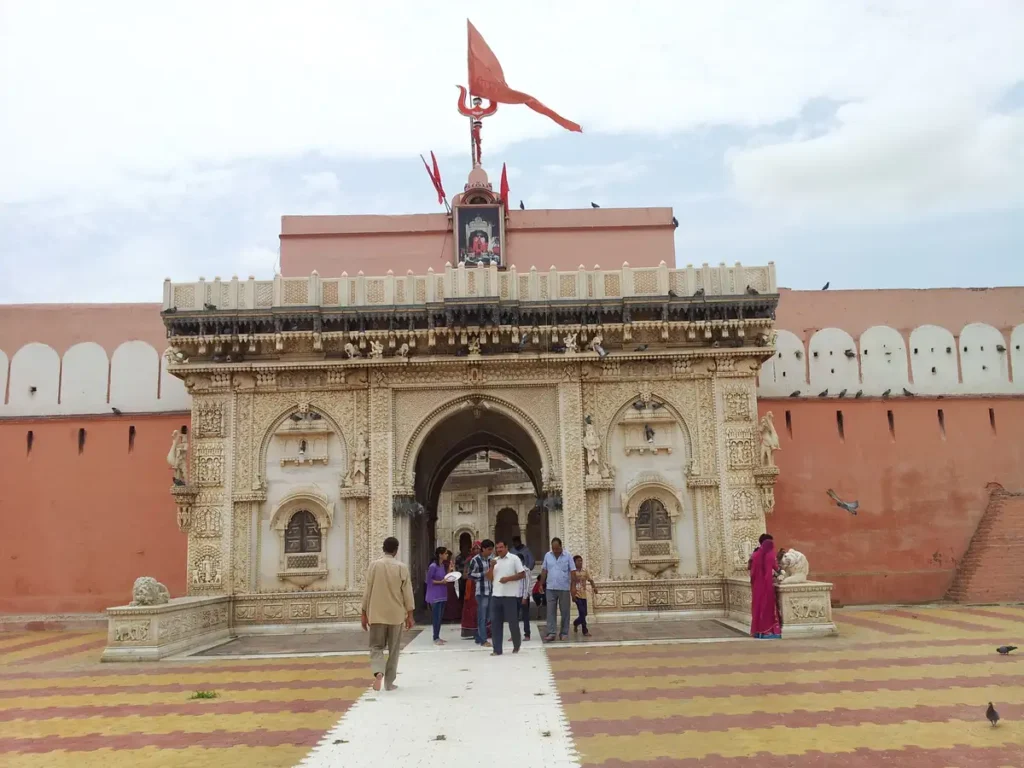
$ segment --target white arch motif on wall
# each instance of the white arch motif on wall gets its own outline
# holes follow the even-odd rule
[[[0,349],[0,413],[4,412],[6,408],[7,386],[8,381],[9,363],[8,357],[4,351]]]
[[[787,396],[798,389],[805,395],[808,389],[806,351],[803,343],[797,335],[787,330],[779,329],[776,333],[776,353],[763,363],[759,375],[759,390],[763,396]]]
[[[45,344],[34,342],[22,346],[14,355],[10,363],[9,383],[8,414],[17,416],[38,415],[49,415],[57,413],[60,372],[60,357],[53,348]]]
[[[1015,391],[1024,391],[1024,324],[1020,324],[1012,329],[1010,337],[1010,348],[1013,388]]]
[[[86,414],[111,412],[107,401],[110,363],[104,348],[95,342],[83,342],[74,345],[65,352],[62,358],[60,388],[60,412],[68,414]]]
[[[115,349],[111,358],[110,381],[110,405],[126,412],[152,412],[159,410],[159,403],[157,398],[160,362],[157,350],[146,342],[138,340],[124,342]]]
[[[266,458],[270,442],[283,422],[292,414],[298,411],[300,407],[297,403],[284,408],[270,421],[269,426],[265,429],[261,438],[257,467],[253,475],[255,487],[259,487],[265,479],[266,473]],[[317,413],[327,422],[338,439],[341,447],[341,467],[349,468],[349,454],[344,434],[336,420],[322,409],[313,403],[308,404],[308,410]]]
[[[861,376],[858,363],[857,346],[851,335],[844,330],[837,328],[822,328],[810,338],[808,359],[810,390],[809,394],[816,394],[827,389],[830,395],[835,395],[846,389],[852,396],[860,387]],[[853,352],[852,357],[847,354],[848,349]]]
[[[404,485],[412,486],[415,462],[423,443],[437,425],[470,403],[485,402],[496,411],[516,422],[526,433],[534,444],[548,475],[547,481],[555,480],[558,476],[553,456],[547,441],[536,422],[523,411],[511,403],[491,395],[474,393],[461,395],[436,408],[423,418],[412,433],[403,452],[398,477]]]
[[[966,393],[979,393],[1002,392],[1009,390],[1009,354],[1003,334],[993,326],[983,323],[970,323],[961,330],[959,341],[959,348],[962,390]]]
[[[906,344],[901,334],[895,329],[888,326],[879,325],[868,328],[860,337],[861,386],[865,395],[878,396],[889,390],[898,393],[910,385],[909,372]]]
[[[959,391],[959,382],[957,344],[951,332],[947,329],[940,326],[926,324],[913,329],[910,335],[910,355],[913,391],[917,393],[947,394]]]

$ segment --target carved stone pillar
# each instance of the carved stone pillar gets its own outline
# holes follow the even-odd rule
[[[369,394],[369,492],[369,529],[368,556],[371,560],[381,548],[384,539],[394,534],[392,489],[393,457],[392,390],[384,384],[371,387]],[[403,542],[404,547],[409,547],[409,542]]]
[[[589,552],[587,498],[584,481],[585,461],[582,437],[583,412],[580,386],[577,381],[558,384],[561,433],[562,501],[565,538],[564,544],[569,553],[581,555],[586,563],[590,563],[592,559]]]

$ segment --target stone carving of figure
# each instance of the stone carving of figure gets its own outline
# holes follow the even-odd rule
[[[409,355],[410,348],[408,343],[403,343],[399,348],[398,352],[398,356],[403,359],[407,359]]]
[[[374,340],[370,342],[371,350],[370,357],[374,359],[382,359],[384,355],[383,343],[379,341]]]
[[[479,356],[481,353],[481,347],[480,342],[478,337],[473,337],[469,342],[468,347],[469,355],[474,356]]]
[[[344,350],[349,359],[361,357],[361,354],[354,344],[350,342],[344,345]]]
[[[593,425],[588,423],[586,426],[583,444],[586,450],[587,470],[587,474],[596,475],[600,473],[600,449],[601,445],[600,440]]]
[[[578,334],[575,332],[568,332],[563,338],[563,342],[566,354],[575,354],[577,351],[577,340]]]
[[[773,456],[774,451],[780,450],[779,438],[773,424],[773,412],[767,412],[760,422],[760,433],[761,447],[760,462],[762,466],[771,467],[775,466]]]
[[[186,466],[188,446],[186,437],[181,434],[179,430],[174,430],[172,434],[172,445],[167,457],[167,461],[173,472],[173,483],[176,485],[185,485]]]
[[[152,577],[144,576],[135,580],[132,593],[133,597],[131,606],[145,606],[160,605],[168,603],[170,598],[169,593],[165,585],[157,581]]]
[[[366,467],[369,454],[365,436],[359,435],[356,439],[352,470],[352,483],[355,485],[364,485],[366,482]]]
[[[801,553],[793,549],[785,549],[780,551],[779,563],[782,573],[778,580],[781,583],[795,583],[806,582],[809,570],[809,564],[806,557]]]

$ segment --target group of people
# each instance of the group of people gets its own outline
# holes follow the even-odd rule
[[[514,654],[519,652],[522,640],[531,640],[530,600],[547,607],[545,641],[565,640],[569,635],[570,600],[576,604],[578,614],[572,630],[590,636],[587,623],[589,590],[597,591],[597,586],[583,566],[583,559],[565,551],[559,538],[551,539],[551,549],[543,557],[539,578],[534,579],[535,558],[517,535],[511,539],[511,549],[503,539],[475,541],[468,560],[461,564],[465,572],[462,617],[463,637],[472,637],[478,646],[491,649],[491,656],[502,656],[504,629],[508,625]],[[383,544],[383,556],[371,564],[367,574],[361,614],[362,628],[368,630],[374,690],[394,690],[403,627],[412,629],[415,603],[408,567],[397,558],[399,543],[395,537],[388,537]],[[426,573],[426,601],[431,609],[433,640],[436,645],[445,645],[441,630],[452,585],[455,566],[449,550],[439,546]]]

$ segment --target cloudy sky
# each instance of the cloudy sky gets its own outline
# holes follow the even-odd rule
[[[776,261],[781,285],[854,288],[1021,285],[1024,276],[1024,0],[776,0],[764,2],[673,0],[491,3],[390,1],[190,2],[0,0],[0,302],[157,301],[163,277],[273,275],[281,213],[422,213],[440,209],[417,155],[435,150],[450,193],[458,189],[469,167],[465,121],[455,112],[456,84],[465,80],[465,18],[469,15],[501,59],[509,85],[531,93],[585,128],[573,135],[523,107],[504,107],[485,124],[484,158],[494,180],[507,161],[513,196],[531,208],[666,205],[676,210],[676,263]]]

